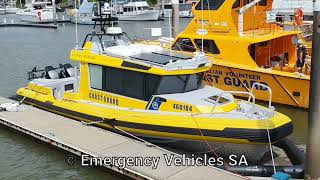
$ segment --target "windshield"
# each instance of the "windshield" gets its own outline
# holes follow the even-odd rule
[[[123,35],[106,36],[103,38],[102,43],[106,48],[109,47],[120,45],[127,45],[131,44],[131,42],[129,38],[125,35],[121,34]]]
[[[165,76],[161,78],[159,85],[156,91],[156,94],[166,94],[181,93],[195,90],[200,89],[203,76],[203,73],[197,73],[199,74],[183,75]]]

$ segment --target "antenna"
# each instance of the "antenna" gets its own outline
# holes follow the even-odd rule
[[[76,7],[77,9],[77,1],[79,4],[79,8],[80,6],[79,0],[75,0],[75,9],[74,7],[75,15],[75,20],[76,24],[75,27],[76,41],[76,48],[80,47],[79,46],[78,33],[78,13]]]
[[[201,11],[202,15],[201,28],[203,32],[204,30],[204,18],[203,7],[204,3],[202,2],[205,0],[201,0]],[[202,44],[201,49],[202,53],[204,50],[204,43],[203,45],[204,41],[204,33],[202,33],[201,36],[201,46]]]
[[[169,12],[168,15],[168,20],[169,30],[169,34],[170,38],[169,43],[170,47],[169,45],[170,49],[169,47],[170,51],[170,59],[171,57],[170,61],[172,61],[172,47],[171,49],[172,45],[172,41],[171,43],[172,35],[172,31],[171,33],[172,28],[171,21],[171,16],[170,18],[171,14]],[[172,10],[171,13],[173,10],[172,8]]]

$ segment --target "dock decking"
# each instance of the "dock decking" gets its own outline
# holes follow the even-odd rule
[[[194,180],[199,179],[220,179],[229,180],[248,179],[217,168],[204,166],[184,166],[168,165],[165,163],[164,154],[169,155],[173,153],[155,146],[151,146],[139,141],[93,126],[85,126],[80,122],[42,110],[36,108],[28,105],[27,108],[21,112],[10,112],[4,111],[0,112],[0,123],[6,126],[24,133],[80,156],[86,154],[92,157],[160,157],[159,164],[155,170],[150,166],[131,166],[121,169],[114,165],[105,167],[135,179],[164,179],[168,180],[181,179],[190,179]],[[0,104],[8,102],[12,102],[12,100],[0,97]],[[176,154],[173,156],[180,156]]]

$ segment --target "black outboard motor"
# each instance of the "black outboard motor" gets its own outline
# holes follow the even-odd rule
[[[59,79],[59,75],[55,69],[55,68],[52,67],[52,66],[49,66],[45,67],[45,78],[50,79]]]
[[[62,77],[66,78],[69,77],[73,77],[75,76],[74,69],[74,67],[70,64],[68,63],[63,65],[61,73]]]

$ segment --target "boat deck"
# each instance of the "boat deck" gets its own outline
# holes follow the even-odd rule
[[[118,168],[116,165],[105,167],[122,174],[135,179],[209,179],[207,178],[236,180],[239,179],[247,179],[246,177],[242,177],[217,168],[204,166],[185,166],[167,165],[165,162],[164,154],[170,156],[171,152],[161,148],[135,140],[97,127],[83,125],[83,123],[30,106],[26,106],[25,110],[18,112],[10,112],[4,111],[0,112],[0,123],[5,126],[9,127],[53,145],[79,156],[86,154],[92,157],[140,157],[144,158],[149,157],[160,157],[159,165],[155,169],[150,166],[129,166],[123,169]],[[0,104],[13,101],[8,99],[0,97]],[[173,156],[181,156],[177,154]]]

